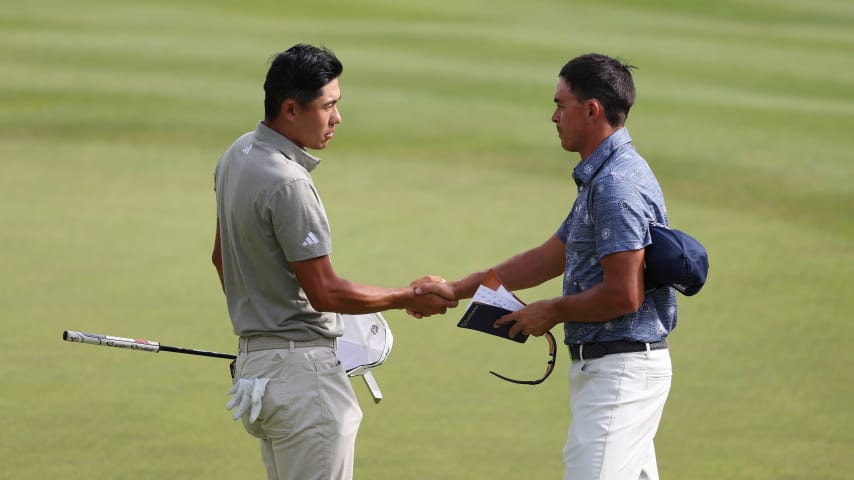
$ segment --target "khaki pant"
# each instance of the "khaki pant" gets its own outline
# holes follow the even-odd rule
[[[328,347],[302,346],[298,343],[291,348],[265,350],[238,354],[235,372],[235,378],[270,378],[263,397],[260,415],[256,422],[249,424],[247,415],[243,417],[244,426],[250,434],[260,439],[262,457],[270,480],[347,480],[352,479],[355,441],[362,413],[349,380],[333,349]]]

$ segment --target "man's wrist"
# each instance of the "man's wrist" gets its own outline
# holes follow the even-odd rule
[[[477,289],[482,282],[486,272],[478,272],[480,273],[470,275],[461,279],[448,283],[449,288],[453,293],[455,299],[471,298],[475,293]]]
[[[550,318],[552,319],[553,327],[567,321],[570,316],[565,300],[566,297],[559,297],[548,300],[551,312]]]
[[[412,286],[396,289],[392,294],[392,308],[397,309],[410,309],[414,302],[416,295],[415,291],[416,287]]]

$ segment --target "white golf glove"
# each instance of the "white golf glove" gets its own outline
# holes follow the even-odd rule
[[[269,379],[243,379],[241,378],[234,383],[233,387],[229,390],[228,394],[233,396],[226,405],[228,411],[237,406],[237,409],[233,415],[233,420],[237,420],[249,412],[249,422],[254,423],[257,419],[260,413],[261,407],[261,402]]]

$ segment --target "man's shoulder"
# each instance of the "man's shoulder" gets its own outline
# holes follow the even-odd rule
[[[231,156],[245,160],[245,168],[261,171],[265,175],[278,180],[311,180],[311,176],[305,168],[282,152],[277,145],[272,144],[259,137],[253,132],[249,132],[236,140],[229,152]]]
[[[618,167],[623,167],[627,165],[631,165],[640,163],[646,165],[646,161],[643,156],[639,153],[632,143],[627,143],[616,148],[614,153],[613,164]]]
[[[629,144],[618,147],[613,156],[594,180],[594,183],[627,181],[633,183],[651,178],[654,180],[655,178],[651,168],[643,156],[634,148]]]

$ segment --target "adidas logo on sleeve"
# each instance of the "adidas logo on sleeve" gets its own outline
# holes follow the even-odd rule
[[[313,232],[309,232],[307,236],[302,244],[304,247],[316,245],[320,244],[320,242]]]

